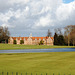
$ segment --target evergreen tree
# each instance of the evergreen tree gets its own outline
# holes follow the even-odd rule
[[[20,44],[24,44],[24,40],[20,40]]]
[[[54,38],[54,45],[58,45],[58,35],[59,34],[55,33]]]
[[[63,37],[63,35],[59,35],[58,38],[58,45],[65,45],[64,35]]]
[[[64,36],[63,35],[59,35],[56,33],[55,32],[54,39],[54,45],[65,45],[65,43]]]
[[[17,41],[15,40],[14,39],[13,44],[17,44]]]

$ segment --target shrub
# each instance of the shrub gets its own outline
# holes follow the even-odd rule
[[[17,44],[17,42],[18,41],[14,40],[13,44]]]
[[[44,43],[44,41],[42,39],[39,44],[39,45],[43,45]]]
[[[24,40],[20,40],[20,44],[24,44]]]

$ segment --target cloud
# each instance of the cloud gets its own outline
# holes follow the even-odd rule
[[[29,0],[7,0],[7,3],[6,1],[5,3],[6,0],[0,0],[0,25],[3,26],[7,26],[9,27],[12,34],[13,34],[14,31],[10,29],[12,29],[12,28],[16,30],[17,33],[21,32],[25,29],[26,30],[30,29],[28,30],[34,30],[34,33],[36,29],[37,31],[41,29],[46,30],[50,28],[63,27],[67,25],[73,24],[74,26],[75,22],[74,20],[75,18],[75,14],[74,16],[75,12],[74,14],[75,10],[75,1],[74,1],[70,3],[65,4],[62,0],[31,0],[33,1]],[[19,32],[17,31],[19,30]]]
[[[1,13],[5,13],[12,9],[14,11],[18,10],[19,9],[23,10],[27,4],[28,4],[30,0],[6,0],[8,1],[4,0],[0,0],[0,11]]]
[[[40,17],[39,21],[38,19],[36,23],[35,21],[35,24],[37,27],[41,25],[42,26],[44,27],[50,24],[52,21],[50,18],[50,15],[48,14],[45,16]]]
[[[75,2],[68,4],[63,4],[58,8],[56,12],[57,18],[57,19],[62,20],[70,19],[69,18],[71,15],[72,17],[72,14],[75,10]]]
[[[14,28],[16,26],[11,26],[8,24],[2,24],[1,26],[5,27]]]
[[[23,3],[21,4],[26,4],[31,0],[15,0],[17,1],[13,0],[8,0],[9,4],[13,4],[12,5],[16,3],[17,4],[21,3],[19,4]]]

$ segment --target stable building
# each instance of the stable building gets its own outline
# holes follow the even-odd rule
[[[10,37],[8,43],[11,44],[15,44],[13,43],[15,39],[16,40],[16,44],[20,44],[20,41],[23,40],[25,42],[22,44],[27,45],[39,45],[40,41],[42,40],[44,43],[44,45],[53,45],[54,39],[53,37],[35,37],[29,36],[31,37]]]

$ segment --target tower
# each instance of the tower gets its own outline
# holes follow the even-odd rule
[[[30,37],[32,37],[32,33],[30,33]]]

